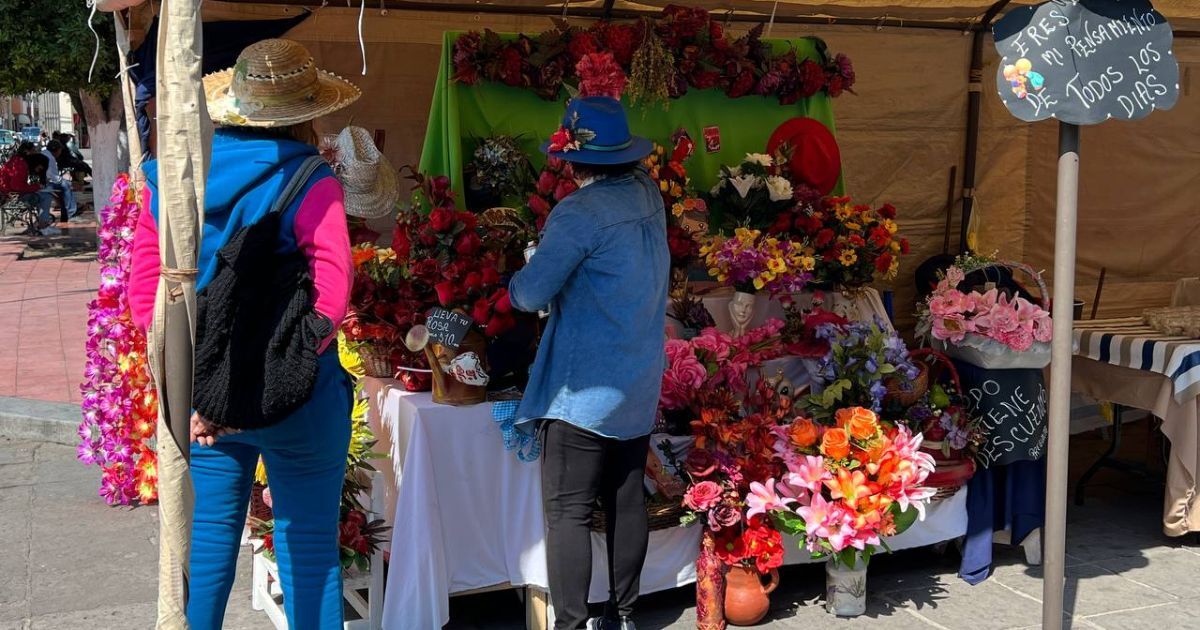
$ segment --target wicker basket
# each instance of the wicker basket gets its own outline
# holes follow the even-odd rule
[[[662,500],[650,497],[646,502],[646,508],[650,532],[662,530],[680,526],[680,520],[685,512],[679,500]],[[593,513],[591,525],[592,530],[602,533],[606,531],[606,513],[601,507],[597,506]]]
[[[961,342],[955,343],[935,339],[933,345],[950,357],[986,369],[1041,369],[1048,365],[1050,360],[1050,344],[1046,342],[1035,342],[1028,351],[1016,351],[998,341],[970,331]],[[1042,275],[1027,264],[1009,261],[995,261],[972,272],[995,268],[1006,268],[1022,272],[1034,281],[1039,293],[1035,301],[1044,309],[1050,311],[1049,294]]]
[[[929,367],[922,363],[915,363],[919,373],[912,381],[907,383],[910,387],[905,388],[906,382],[899,378],[891,377],[884,381],[886,388],[885,401],[894,402],[906,407],[916,404],[927,391],[929,384]]]
[[[266,504],[263,494],[267,486],[255,482],[252,487],[248,517],[262,521],[270,521],[273,517],[273,511],[271,507]]]
[[[938,501],[952,497],[973,477],[976,468],[973,460],[963,458],[955,460],[938,462],[936,470],[926,479],[924,486],[937,490],[930,501]]]
[[[362,363],[365,375],[370,377],[379,378],[392,378],[395,373],[395,367],[392,362],[390,349],[384,350],[369,345],[365,345],[360,348],[359,353]]]

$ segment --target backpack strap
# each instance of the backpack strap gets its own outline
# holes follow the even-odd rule
[[[314,172],[327,162],[319,155],[313,155],[305,159],[287,184],[271,209],[269,213],[281,213],[289,207]]]

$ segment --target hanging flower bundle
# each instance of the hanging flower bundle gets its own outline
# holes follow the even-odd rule
[[[800,59],[793,49],[776,56],[761,38],[762,24],[737,39],[726,34],[722,22],[713,19],[706,9],[668,5],[659,20],[630,23],[598,22],[586,29],[571,26],[559,19],[555,27],[539,34],[503,38],[491,30],[467,32],[455,41],[452,53],[453,80],[471,86],[483,80],[529,89],[548,101],[558,98],[564,84],[578,83],[577,63],[590,53],[609,52],[631,79],[630,100],[641,104],[682,97],[690,89],[720,89],[732,98],[754,95],[774,97],[787,106],[822,92],[833,98],[852,90],[856,78],[852,63],[844,54],[826,55],[824,43],[818,41],[819,59]]]
[[[88,332],[84,381],[81,387],[83,420],[79,428],[81,441],[77,448],[78,459],[87,465],[95,464],[103,470],[99,494],[111,505],[124,505],[139,502],[145,504],[156,500],[157,467],[154,435],[157,416],[157,397],[151,381],[146,356],[146,337],[133,323],[127,298],[134,232],[141,209],[127,175],[121,174],[116,181],[108,205],[104,208],[98,233],[100,278],[97,296],[89,305]]]

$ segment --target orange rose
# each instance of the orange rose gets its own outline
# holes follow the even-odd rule
[[[820,450],[822,454],[832,459],[839,460],[846,458],[849,455],[850,447],[847,434],[845,430],[840,428],[831,428],[826,431],[822,439]]]
[[[868,409],[860,407],[839,409],[835,414],[835,418],[839,427],[847,430],[852,437],[862,440],[868,439],[874,436],[878,428],[878,422],[876,414]]]
[[[816,424],[811,420],[804,418],[797,418],[791,425],[788,433],[790,441],[796,446],[800,448],[805,448],[810,447],[817,443],[819,436],[819,430]]]

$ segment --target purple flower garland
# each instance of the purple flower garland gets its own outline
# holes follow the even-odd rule
[[[100,275],[97,297],[89,303],[89,310],[84,381],[81,385],[83,420],[79,428],[78,459],[84,463],[98,465],[103,472],[99,493],[109,505],[124,505],[136,502],[149,503],[156,500],[157,471],[154,433],[157,419],[157,398],[148,369],[145,335],[133,324],[128,301],[128,290],[134,233],[140,211],[137,192],[130,184],[128,175],[121,174],[115,183],[108,204],[103,210],[98,232]]]

